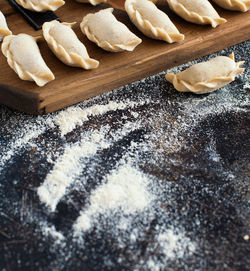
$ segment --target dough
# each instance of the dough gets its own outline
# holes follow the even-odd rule
[[[6,21],[5,17],[1,11],[0,12],[0,41],[2,41],[3,37],[7,36],[12,34],[12,33],[9,29],[7,24]]]
[[[4,38],[2,45],[2,51],[7,59],[9,65],[18,75],[22,80],[34,81],[39,86],[43,86],[49,82],[55,79],[54,75],[51,71],[47,66],[42,57],[39,49],[36,42],[41,37],[35,38],[26,34],[20,34],[18,35],[10,35]]]
[[[219,56],[210,60],[206,62],[196,64],[178,74],[167,74],[166,77],[167,81],[171,82],[178,91],[183,92],[193,92],[197,94],[202,94],[211,92],[220,88],[235,80],[235,77],[240,73],[244,71],[244,68],[239,67],[245,63],[243,61],[236,63],[234,59],[234,54],[232,53],[229,57]]]
[[[61,23],[55,20],[54,21],[43,23],[43,35],[53,53],[64,63],[67,65],[77,67],[81,67],[85,69],[93,69],[99,67],[99,62],[96,60],[90,58],[86,49],[84,45],[78,38],[75,33],[71,27],[76,23]]]
[[[118,21],[112,13],[114,9],[112,8],[108,8],[99,11],[99,12],[93,14],[89,14],[84,17],[82,22],[80,25],[82,31],[88,38],[90,40],[96,43],[97,45],[105,50],[113,52],[128,51],[133,51],[137,45],[138,45],[143,41],[139,38],[128,29],[126,25]]]
[[[249,10],[250,8],[250,0],[213,0],[215,3],[223,8],[230,10],[240,11],[245,12]]]
[[[110,0],[76,0],[77,2],[80,2],[80,3],[91,3],[92,5],[96,5],[101,3],[107,3],[108,1],[110,1]],[[118,5],[120,5],[121,4],[122,5],[125,0],[111,0],[112,2],[115,2],[115,1],[118,2]],[[157,0],[149,0],[155,3],[157,2]],[[120,2],[120,3],[119,3]]]
[[[16,0],[17,3],[26,9],[33,10],[31,11],[41,12],[45,11],[50,10],[54,11],[65,4],[65,1],[61,0]]]
[[[223,18],[221,18],[217,12],[213,7],[208,0],[167,0],[168,3],[171,9],[175,12],[181,17],[187,21],[198,24],[211,24],[213,28],[214,28],[221,24],[226,22],[227,20]]]
[[[147,36],[151,38],[156,39],[163,40],[169,43],[184,41],[184,35],[179,32],[178,30],[165,13],[156,7],[154,3],[148,0],[126,0],[125,4],[125,8],[131,20],[139,30]]]

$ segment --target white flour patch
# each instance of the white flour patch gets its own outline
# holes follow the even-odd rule
[[[127,135],[130,132],[140,128],[140,124],[135,122],[127,122],[122,128],[113,133],[109,132],[110,128],[109,125],[105,126],[99,131],[95,131],[92,133],[83,134],[81,142],[66,147],[64,154],[57,159],[51,172],[47,176],[44,182],[38,189],[38,193],[40,200],[48,206],[52,212],[55,211],[57,205],[61,198],[65,195],[67,187],[72,184],[81,173],[84,165],[83,159],[85,159],[95,154],[99,150],[108,148],[111,144]],[[108,136],[112,139],[109,141],[104,138]]]
[[[239,85],[234,81],[236,90],[226,87],[208,95],[197,96],[179,93],[164,79],[165,72],[155,76],[95,98],[53,114],[48,117],[30,118],[26,116],[13,118],[11,127],[9,145],[1,145],[0,162],[0,170],[16,157],[21,161],[20,155],[24,150],[24,160],[18,163],[26,169],[29,162],[30,168],[20,177],[11,172],[15,179],[12,185],[24,185],[28,192],[24,202],[36,203],[28,209],[24,203],[22,209],[31,213],[33,223],[37,229],[37,235],[42,234],[53,250],[53,244],[57,245],[54,250],[56,256],[63,264],[77,253],[83,262],[89,260],[97,266],[101,256],[106,268],[112,270],[120,264],[129,270],[133,264],[134,270],[166,270],[171,262],[184,262],[186,257],[192,256],[199,248],[199,241],[195,231],[200,225],[188,218],[189,213],[181,210],[182,204],[188,209],[184,201],[192,196],[214,195],[214,191],[202,185],[196,187],[201,181],[199,176],[192,175],[199,166],[198,160],[193,159],[193,165],[187,154],[193,155],[189,151],[196,142],[196,132],[204,138],[204,161],[215,165],[219,177],[236,179],[235,171],[225,172],[222,166],[223,157],[217,149],[214,134],[202,125],[204,121],[209,126],[209,121],[217,118],[223,121],[223,114],[246,112],[246,107],[249,103],[243,88],[243,75],[239,76]],[[189,63],[170,70],[177,72],[190,65]],[[188,223],[189,233],[184,230],[184,223]],[[0,127],[1,134],[9,133]],[[51,270],[58,268],[51,263]],[[110,246],[116,257],[109,252]],[[5,185],[4,177],[0,188]],[[36,192],[39,197],[39,203],[33,200],[38,198]],[[33,148],[32,152],[25,153]],[[128,253],[130,262],[127,262]],[[247,82],[244,88],[248,88]]]
[[[246,89],[250,90],[250,83],[248,82],[246,82],[243,87],[245,89]]]
[[[153,255],[147,260],[146,264],[147,270],[157,271],[164,270],[167,262],[172,260],[181,259],[185,256],[192,256],[196,249],[196,244],[189,239],[186,235],[184,230],[178,229],[168,228],[170,229],[165,230],[161,233],[155,238],[154,249],[159,251],[157,256]],[[163,256],[158,256],[161,254]]]
[[[50,236],[58,243],[63,242],[61,241],[65,240],[65,238],[62,233],[61,233],[57,231],[56,230],[54,226],[45,226],[41,229],[43,230],[43,234],[48,237]]]
[[[16,138],[11,142],[9,144],[5,151],[1,152],[0,155],[0,167],[2,166],[14,156],[20,149],[21,148],[28,144],[29,146],[33,146],[32,141],[45,132],[48,127],[45,126],[44,123],[39,123],[38,121],[37,125],[28,125],[20,129],[17,129],[16,133],[18,134],[18,137]]]
[[[92,217],[101,214],[105,213],[110,210],[121,210],[122,213],[126,215],[133,213],[140,212],[147,208],[150,204],[153,199],[153,195],[150,194],[147,190],[148,178],[139,171],[132,167],[128,165],[124,165],[116,171],[111,173],[107,178],[107,182],[99,187],[94,191],[90,197],[90,201],[88,209],[82,211],[80,216],[74,225],[75,236],[79,236],[82,232],[90,229],[92,225]]]
[[[60,199],[65,195],[66,189],[74,180],[81,172],[81,163],[80,159],[93,155],[97,152],[98,148],[103,147],[107,147],[110,145],[106,142],[102,142],[102,145],[98,144],[101,139],[98,134],[93,134],[92,137],[93,140],[86,141],[85,139],[81,142],[74,145],[66,148],[63,155],[59,157],[55,164],[53,169],[47,176],[43,184],[38,189],[38,194],[41,201],[50,207],[51,211],[55,211],[56,206]]]
[[[111,101],[107,104],[103,105],[94,105],[88,108],[84,109],[83,109],[79,107],[71,107],[61,112],[56,116],[54,121],[56,125],[58,125],[59,128],[61,132],[62,137],[63,136],[68,133],[75,129],[76,127],[81,125],[85,122],[89,120],[89,118],[94,116],[101,115],[102,115],[110,111],[123,110],[129,108],[131,109],[150,102],[149,100],[139,101],[140,102],[135,102],[128,100],[124,100],[126,101],[118,102]]]
[[[195,250],[195,245],[194,243],[190,241],[190,239],[185,236],[184,232],[180,232],[176,233],[173,229],[169,229],[162,233],[158,236],[157,241],[167,259],[180,258],[184,257],[183,256],[187,250],[189,254],[193,254]]]

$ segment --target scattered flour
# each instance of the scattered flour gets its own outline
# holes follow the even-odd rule
[[[92,225],[91,217],[107,212],[107,210],[116,210],[120,209],[125,215],[138,212],[143,210],[148,207],[153,199],[153,195],[147,190],[148,178],[139,171],[129,165],[126,165],[113,172],[107,177],[107,183],[99,187],[94,191],[90,197],[90,203],[87,209],[82,211],[80,216],[74,225],[75,236],[79,236],[83,231],[89,230]]]
[[[157,258],[154,254],[146,261],[147,270],[156,271],[164,270],[167,261],[178,259],[182,259],[185,255],[190,256],[195,252],[196,248],[196,244],[189,239],[185,234],[183,230],[182,231],[170,228],[163,232],[158,235],[155,239],[155,244],[154,242],[155,249],[160,249],[162,256]]]
[[[111,144],[127,135],[130,132],[140,128],[140,124],[131,122],[127,122],[121,129],[119,129],[114,133],[109,133],[109,136],[113,139],[110,141],[106,141],[105,137],[110,129],[109,125],[103,127],[98,131],[92,132],[82,135],[82,140],[78,142],[73,145],[67,146],[65,150],[63,155],[59,157],[55,163],[53,168],[46,178],[44,182],[38,189],[38,193],[40,200],[48,206],[52,210],[50,211],[55,211],[57,205],[61,198],[65,195],[67,187],[72,184],[81,173],[83,168],[84,163],[81,163],[83,159],[94,155],[100,149],[104,149],[108,148]]]
[[[80,159],[87,157],[96,153],[99,147],[107,147],[110,145],[108,143],[102,142],[102,145],[98,144],[100,140],[99,134],[92,134],[92,141],[84,140],[71,146],[66,148],[63,155],[59,157],[52,170],[47,176],[43,184],[38,189],[38,194],[41,201],[50,207],[51,211],[55,211],[56,206],[60,199],[65,195],[66,189],[74,180],[81,172],[81,163]]]
[[[123,110],[127,108],[131,108],[137,107],[144,104],[149,103],[149,100],[147,100],[136,102],[128,100],[124,100],[126,101],[118,102],[110,101],[110,102],[104,105],[94,105],[88,108],[84,109],[83,109],[79,107],[71,107],[59,113],[55,118],[55,123],[59,128],[61,132],[62,137],[63,136],[68,133],[75,129],[76,127],[81,125],[91,117],[99,115],[102,115],[110,111]]]
[[[172,259],[176,257],[178,258],[182,258],[187,250],[191,255],[195,250],[195,245],[194,243],[190,241],[190,239],[185,236],[184,232],[180,232],[176,233],[173,229],[169,229],[162,233],[158,236],[157,241],[160,246],[165,257],[169,258],[167,259]]]
[[[188,237],[184,229],[177,223],[164,224],[169,211],[165,208],[161,208],[161,203],[172,200],[171,195],[175,192],[169,188],[166,179],[162,190],[161,181],[143,172],[138,165],[145,157],[151,157],[150,166],[159,163],[159,154],[165,157],[186,147],[186,138],[192,133],[192,129],[200,124],[205,118],[229,111],[233,108],[237,111],[246,111],[246,107],[249,103],[248,98],[237,99],[224,88],[206,97],[181,96],[178,92],[178,98],[172,100],[164,97],[139,96],[119,102],[119,97],[114,101],[110,101],[111,94],[106,94],[91,100],[96,101],[100,104],[88,106],[88,102],[84,102],[79,106],[74,106],[45,118],[39,118],[36,124],[25,125],[19,129],[16,136],[0,155],[0,169],[22,148],[37,147],[33,141],[45,132],[54,129],[57,137],[56,139],[64,140],[63,154],[55,148],[53,155],[54,159],[49,155],[46,160],[53,166],[37,191],[39,198],[48,208],[48,214],[53,216],[59,202],[64,201],[67,205],[71,201],[66,197],[72,189],[82,193],[81,188],[87,186],[87,177],[82,177],[82,172],[86,169],[86,176],[92,173],[87,170],[89,159],[98,155],[98,151],[110,148],[133,132],[143,128],[151,130],[144,137],[143,142],[130,142],[122,157],[116,164],[112,165],[112,170],[105,174],[95,188],[85,195],[87,203],[82,208],[77,219],[71,222],[69,231],[77,238],[86,236],[89,230],[94,228],[97,232],[102,232],[104,220],[112,220],[112,233],[121,248],[134,246],[143,233],[147,231],[156,214],[163,216],[162,225],[156,227],[155,237],[146,249],[151,256],[144,262],[138,264],[138,271],[143,264],[147,270],[164,270],[166,262],[179,258],[192,255],[198,245]],[[112,120],[112,126],[106,121],[101,128],[91,127],[90,131],[81,133],[80,137],[76,143],[69,143],[64,136],[81,126],[85,125],[93,117],[97,117],[117,110],[127,110],[128,114]],[[73,235],[65,231],[57,231],[54,225],[50,225],[46,222],[40,225],[44,236],[53,238],[56,243],[60,243]],[[219,163],[221,159],[216,150],[215,142],[211,139],[206,148],[212,161]],[[168,109],[174,110],[176,108],[181,109],[179,114],[170,115]],[[148,105],[142,114],[137,113],[138,108],[143,105]],[[189,63],[170,70],[176,72],[191,64]],[[168,163],[172,165],[180,162],[169,157]],[[143,116],[152,109],[152,118]],[[161,258],[155,257],[155,251],[160,252]],[[249,88],[248,81],[243,88]],[[162,106],[163,100],[167,109]],[[140,122],[136,121],[140,114]],[[152,85],[152,91],[157,86]],[[153,105],[159,106],[154,110]],[[130,121],[131,116],[136,120]],[[119,219],[113,218],[118,215]],[[103,102],[103,97],[107,99]]]
[[[246,89],[250,90],[250,83],[248,82],[246,82],[243,87],[245,89]]]
[[[47,226],[43,225],[42,227],[44,235],[48,237],[49,236],[50,236],[54,239],[55,239],[57,243],[59,243],[64,240],[65,240],[65,237],[60,232],[56,231],[55,226]]]
[[[32,147],[32,143],[31,140],[35,139],[49,128],[44,125],[44,123],[37,123],[37,126],[31,125],[32,126],[29,125],[22,129],[16,131],[17,135],[18,133],[18,138],[16,138],[12,143],[11,141],[5,153],[4,150],[1,154],[0,152],[0,166],[2,166],[13,157],[14,154],[20,150],[20,148],[21,148],[27,144]]]

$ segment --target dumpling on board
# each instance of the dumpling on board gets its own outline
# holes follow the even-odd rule
[[[239,11],[246,12],[246,11],[250,10],[250,0],[213,0],[215,3],[225,9]]]
[[[65,1],[61,0],[16,0],[17,3],[26,9],[27,9],[38,12],[48,11],[49,10],[54,11],[56,10],[65,4]]]
[[[184,41],[184,35],[180,33],[176,27],[169,18],[166,13],[157,8],[153,2],[149,0],[126,0],[125,4],[125,8],[131,20],[140,31],[147,36],[151,38],[156,39],[163,40],[169,43]]]
[[[118,21],[112,13],[114,9],[112,8],[108,8],[99,11],[99,12],[93,14],[89,14],[84,17],[80,25],[82,31],[88,38],[90,40],[96,43],[97,45],[105,50],[112,52],[133,51],[137,45],[138,45],[143,41],[139,38],[128,29],[126,25]]]
[[[206,62],[196,64],[183,71],[178,74],[166,74],[166,80],[172,83],[176,89],[181,92],[192,92],[198,94],[202,94],[211,92],[220,88],[226,85],[235,80],[236,76],[244,71],[244,68],[239,67],[244,64],[244,61],[239,62],[235,63],[234,54],[232,53],[229,57],[221,56],[216,57]]]
[[[22,80],[33,81],[39,86],[43,86],[49,82],[55,79],[54,75],[51,71],[47,66],[42,57],[40,51],[36,42],[40,37],[36,38],[26,34],[21,34],[17,35],[10,35],[4,38],[2,45],[2,51],[4,55],[7,59],[9,65],[18,75]]]
[[[3,37],[7,36],[12,34],[13,33],[9,30],[5,17],[1,11],[0,12],[0,41],[2,41]]]
[[[171,9],[181,17],[187,21],[197,24],[210,24],[214,28],[221,24],[226,22],[227,20],[223,18],[221,18],[217,12],[208,0],[167,0],[168,3]]]
[[[54,21],[43,23],[43,35],[48,45],[53,52],[61,61],[67,65],[75,67],[81,67],[85,69],[93,69],[99,67],[99,62],[96,60],[89,57],[87,50],[83,43],[79,40],[75,33],[71,27],[76,23],[61,23],[55,20]]]
[[[125,0],[76,0],[77,2],[84,3],[89,3],[93,5],[96,5],[102,3],[112,2],[113,7],[115,5],[113,4],[118,4],[118,6],[123,5],[123,4]],[[155,3],[158,1],[156,0],[150,0],[150,1]]]

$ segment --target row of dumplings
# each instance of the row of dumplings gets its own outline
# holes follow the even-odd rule
[[[0,35],[5,36],[2,46],[2,52],[7,58],[8,63],[13,70],[18,74],[21,79],[26,80],[35,81],[38,86],[43,86],[50,81],[55,79],[54,75],[44,62],[36,42],[42,37],[35,38],[25,34],[13,35],[8,28],[6,21],[2,13],[0,11]],[[113,52],[117,52],[125,50],[132,51],[137,45],[141,43],[141,39],[132,33],[125,25],[118,21],[112,13],[114,9],[108,8],[93,14],[86,15],[80,25],[82,32],[92,41],[105,50]],[[97,60],[90,58],[86,49],[71,28],[76,23],[60,23],[57,21],[48,22],[43,25],[43,35],[53,53],[64,63],[70,66],[81,67],[85,69],[93,69],[98,67],[99,63]],[[159,10],[154,3],[148,0],[127,0],[125,4],[126,9],[133,23],[146,35],[152,38],[165,40],[170,43],[181,41],[185,38],[177,29],[165,13]],[[153,26],[161,23],[162,26],[156,27]]]
[[[17,3],[25,8],[33,11],[42,12],[48,10],[54,11],[64,5],[66,1],[60,0],[16,0]],[[175,8],[181,12],[183,12],[183,9],[187,9],[189,12],[193,12],[195,13],[200,10],[207,6],[206,0],[164,0],[168,2],[171,8]],[[245,12],[249,10],[250,6],[250,0],[214,0],[212,1],[223,8],[230,10],[233,10]],[[78,2],[85,3],[89,3],[95,5],[102,3],[106,3],[110,0],[75,0]],[[155,4],[158,0],[152,0]]]
[[[19,78],[23,80],[34,81],[37,85],[41,87],[45,85],[49,82],[55,79],[55,76],[46,64],[40,52],[37,41],[44,39],[41,36],[37,37],[33,37],[27,34],[23,34],[13,35],[11,31],[8,28],[4,15],[0,11],[0,29],[6,30],[0,32],[5,36],[1,48],[4,55],[7,59],[9,66],[18,74]],[[54,21],[43,23],[43,36],[52,52],[64,63],[67,65],[75,67],[80,67],[86,69],[93,69],[99,67],[99,62],[96,60],[89,57],[87,50],[83,43],[78,38],[71,27],[76,23],[61,23],[55,20]]]

